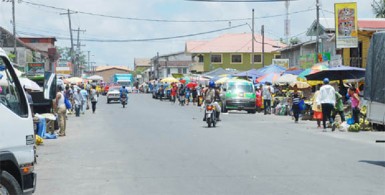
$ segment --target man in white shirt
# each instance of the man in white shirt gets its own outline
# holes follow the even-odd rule
[[[270,86],[271,84],[269,82],[265,82],[267,83],[263,86],[262,90],[262,94],[264,105],[264,114],[265,116],[268,112],[270,115],[271,111],[271,102],[273,91],[272,87]]]
[[[335,93],[335,88],[330,85],[329,84],[329,79],[327,78],[326,77],[323,81],[324,85],[320,88],[320,91],[316,101],[317,102],[317,106],[321,106],[322,107],[323,119],[323,123],[324,131],[326,131],[326,120],[328,119],[330,123],[332,126],[332,131],[336,130],[335,129],[335,124],[332,117],[331,118],[331,114],[336,102]]]

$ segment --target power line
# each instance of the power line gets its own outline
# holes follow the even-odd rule
[[[89,12],[79,11],[73,11],[73,13],[83,14],[86,15],[103,17],[117,19],[129,20],[138,21],[155,22],[176,23],[210,23],[219,22],[240,21],[245,21],[253,19],[251,18],[242,18],[224,19],[202,20],[178,20],[156,19],[145,18],[129,17],[117,16],[102,14]],[[48,5],[31,2],[23,0],[21,1],[23,2],[30,5],[49,8],[63,11],[67,11],[67,9]],[[286,16],[286,14],[277,14],[275,15],[264,16],[258,17],[253,18],[255,19],[262,19],[275,17]],[[290,11],[289,15],[307,12],[315,10],[313,7],[312,9],[308,9],[291,12]]]
[[[117,39],[79,39],[79,41],[90,42],[108,42],[112,43],[127,42],[144,42],[155,41],[166,40],[182,38],[190,37],[207,34],[214,33],[227,30],[238,28],[244,26],[248,25],[246,24],[242,24],[236,26],[219,29],[215,30],[197,33],[183,35],[168,37],[153,38],[139,39],[123,39],[119,40]],[[41,35],[37,35],[37,34],[19,31],[20,33],[25,34],[32,34],[35,36],[43,36]],[[66,40],[70,40],[70,38],[66,37],[55,37],[58,39]]]

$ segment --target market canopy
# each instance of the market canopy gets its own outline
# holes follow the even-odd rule
[[[174,83],[179,83],[179,80],[173,77],[166,77],[168,78],[164,78],[159,82],[167,83],[171,83],[176,82]]]
[[[226,74],[234,74],[238,73],[238,71],[234,69],[229,69],[217,68],[217,69],[207,72],[201,75],[203,76],[211,78]]]
[[[282,73],[287,69],[283,67],[278,65],[272,64],[273,65],[266,66],[257,70],[258,77],[271,73]]]
[[[324,80],[322,79],[327,78],[330,80],[338,80],[353,79],[357,79],[365,77],[365,69],[361,68],[346,66],[341,65],[339,66],[334,67],[307,75],[306,78],[308,80]]]
[[[281,76],[280,73],[270,73],[268,74],[267,74],[263,76],[256,79],[256,82],[259,83],[263,84],[268,82],[271,83],[275,83],[280,77]]]
[[[95,81],[103,80],[103,77],[99,75],[93,75],[89,77],[86,79],[91,80],[97,80]]]
[[[297,77],[298,77],[297,75],[289,74],[285,74],[283,75],[276,80],[275,84],[283,85],[292,83],[297,81]]]

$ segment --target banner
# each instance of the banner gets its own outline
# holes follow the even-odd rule
[[[45,71],[44,67],[44,63],[28,63],[27,66],[27,74],[30,75],[43,75]]]
[[[283,67],[287,69],[288,67],[289,69],[289,59],[273,59],[272,62],[272,64],[278,65]]]
[[[357,14],[357,6],[355,2],[351,2],[353,3],[335,3],[335,15],[336,43],[336,48],[354,48],[358,47]]]
[[[299,63],[301,68],[304,69],[310,68],[317,62],[317,58],[318,58],[318,62],[327,62],[331,60],[331,54],[328,52],[324,52],[322,53],[317,54],[319,55],[315,55],[315,53],[313,53],[305,55],[300,56],[300,58]]]

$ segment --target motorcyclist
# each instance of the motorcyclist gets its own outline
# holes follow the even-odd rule
[[[212,104],[215,106],[216,115],[217,121],[220,121],[220,114],[221,108],[217,101],[214,100],[216,100],[216,96],[218,96],[217,92],[215,88],[215,82],[211,80],[209,83],[209,87],[204,94],[204,106],[202,107],[205,107],[205,105]],[[205,112],[204,119],[202,120],[206,121],[206,109]]]
[[[125,86],[121,86],[123,87],[120,89],[120,98],[122,99],[123,98],[127,98],[128,100],[128,91]]]

